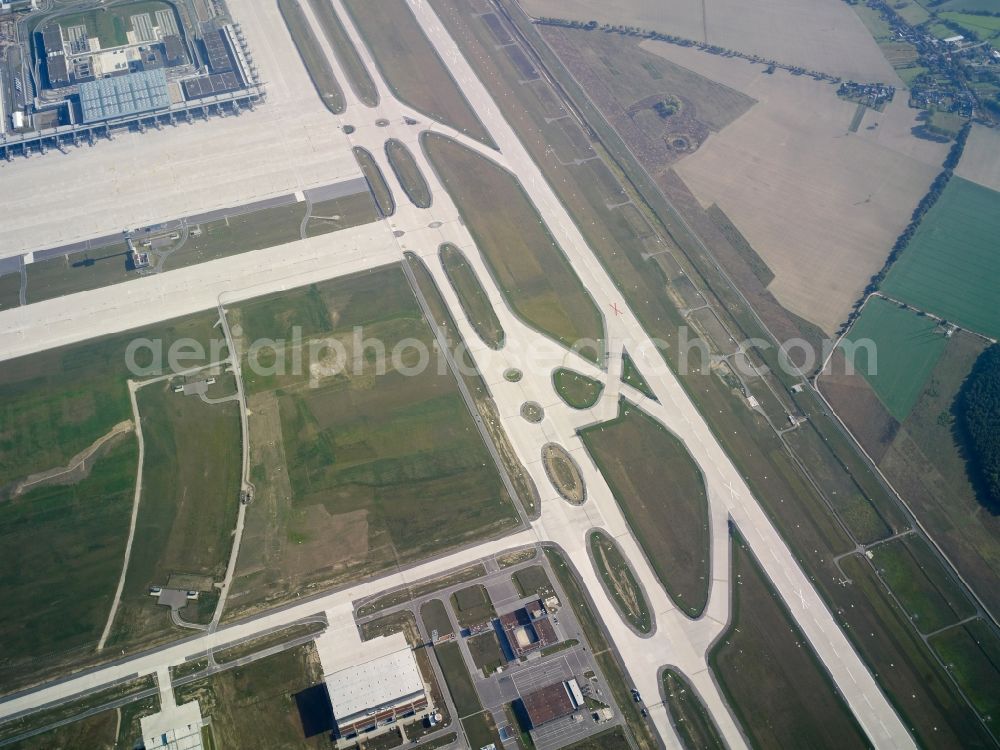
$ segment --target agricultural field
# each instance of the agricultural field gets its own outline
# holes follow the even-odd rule
[[[682,674],[667,668],[663,674],[663,690],[672,724],[678,733],[685,748],[700,748],[706,750],[723,750],[726,746],[711,715],[707,710],[697,694]]]
[[[874,566],[921,632],[925,634],[932,633],[974,615],[977,611],[959,587],[958,583],[945,573],[927,543],[920,538],[912,535],[897,539],[878,546],[872,550]]]
[[[463,312],[476,332],[486,345],[493,349],[501,349],[505,340],[505,333],[485,290],[462,251],[450,243],[441,245],[439,252],[441,263],[459,299]]]
[[[291,591],[320,587],[422,558],[452,546],[509,530],[517,523],[517,514],[449,372],[440,375],[435,362],[421,369],[417,350],[398,343],[413,338],[430,349],[431,333],[399,265],[252,300],[231,311],[232,320],[243,329],[244,372],[250,405],[251,476],[258,490],[249,514],[231,602],[238,611],[288,597]],[[262,367],[251,368],[247,342],[265,338],[281,341],[276,349],[258,354]],[[309,363],[295,367],[296,353],[314,349]],[[364,332],[355,342],[355,325]],[[273,367],[281,357],[288,367]]]
[[[596,568],[607,591],[622,617],[636,630],[641,633],[650,633],[653,626],[653,616],[645,599],[643,591],[637,580],[631,567],[614,540],[599,531],[590,534],[590,551]]]
[[[996,251],[996,238],[1000,233],[1000,193],[958,177],[953,177],[932,208],[927,212],[909,243],[891,269],[882,286],[886,293],[971,330],[996,338],[1000,336],[1000,305],[994,304],[996,288],[1000,288],[1000,255]]]
[[[906,499],[925,526],[935,530],[935,538],[963,576],[994,612],[1000,604],[1000,518],[984,511],[969,475],[963,449],[956,439],[953,408],[955,399],[974,362],[986,345],[977,337],[959,333],[950,339],[946,350],[928,379],[925,389],[909,416],[896,433],[880,461],[880,467]]]
[[[310,643],[187,684],[174,690],[179,704],[198,699],[202,715],[210,719],[210,731],[213,747],[324,748],[329,746],[328,732],[322,731],[311,737],[306,737],[306,727],[296,699],[299,694],[307,694],[308,689],[322,680],[322,669],[314,645]]]
[[[552,375],[553,387],[562,400],[571,407],[575,409],[586,409],[592,407],[598,400],[603,390],[603,383],[566,368],[557,368]]]
[[[479,249],[514,311],[536,329],[569,346],[585,340],[597,342],[597,348],[602,350],[603,322],[599,311],[546,227],[521,186],[513,176],[474,152],[447,138],[430,134],[423,139],[424,149],[458,208]],[[592,346],[586,346],[580,353],[596,361],[602,354]],[[504,205],[504,212],[495,211],[496,205]]]
[[[980,41],[988,41],[992,42],[1000,38],[1000,17],[978,15],[953,11],[939,12],[938,17],[957,24],[970,31]]]
[[[397,178],[411,202],[419,208],[429,208],[433,199],[428,186],[413,156],[405,144],[395,139],[388,139],[385,145],[386,156]]]
[[[395,211],[395,202],[392,193],[378,164],[369,152],[361,147],[354,147],[353,152],[372,192],[378,210],[382,217],[391,216]]]
[[[700,614],[707,601],[710,576],[708,510],[706,491],[701,473],[682,443],[659,423],[636,407],[623,402],[616,420],[592,426],[580,432],[580,437],[610,486],[634,534],[643,548],[655,572],[667,591],[680,608],[692,616]]]
[[[709,662],[732,709],[754,745],[759,747],[868,748],[867,739],[825,671],[750,552],[738,536],[733,544],[733,580],[737,582],[730,627],[709,653]]]
[[[388,85],[399,99],[441,122],[453,127],[491,147],[495,145],[448,71],[404,0],[389,0],[376,4],[359,0],[346,0],[345,5]],[[393,23],[385,23],[386,17],[392,17]]]
[[[853,359],[853,369],[867,379],[891,415],[901,422],[906,418],[923,392],[925,384],[947,345],[947,339],[937,321],[879,297],[872,297],[866,305],[863,312],[844,340],[854,346],[853,357],[848,356],[848,367]]]
[[[955,174],[967,180],[996,191],[1000,191],[1000,130],[985,127],[978,124],[973,124],[967,139],[964,151]]]
[[[138,390],[137,399],[145,448],[136,538],[141,541],[132,547],[121,604],[108,643],[122,647],[140,642],[147,646],[150,638],[163,633],[168,611],[147,594],[151,585],[200,591],[199,599],[214,593],[214,582],[223,579],[230,552],[239,503],[241,464],[240,423],[238,401],[209,404],[196,397],[173,392],[179,379],[152,384]],[[179,612],[182,617],[194,620],[190,603]]]
[[[330,46],[337,57],[341,67],[349,79],[348,83],[361,101],[369,107],[375,107],[379,101],[378,90],[331,3],[324,0],[307,0]]]
[[[322,102],[334,114],[344,113],[346,106],[343,92],[335,77],[332,67],[316,37],[298,0],[279,0],[278,7],[298,52]]]
[[[637,27],[661,32],[742,52],[855,80],[891,80],[891,70],[880,55],[878,49],[848,5],[831,5],[815,0],[800,4],[790,0],[749,4],[733,0],[713,0],[708,3],[651,4],[642,0],[629,0],[611,5],[594,0],[527,0],[522,5],[529,15],[563,18]],[[836,28],[835,37],[829,32]]]
[[[889,250],[940,168],[947,146],[917,139],[909,131],[918,124],[906,109],[866,114],[858,133],[846,137],[857,105],[837,97],[832,86],[779,71],[767,76],[764,66],[658,42],[644,42],[643,47],[753,97],[759,102],[696,152],[679,161],[674,169],[703,208],[717,204],[775,277],[766,287],[787,310],[831,334],[843,321],[872,275],[880,269]],[[836,252],[832,252],[827,237],[837,237]]]

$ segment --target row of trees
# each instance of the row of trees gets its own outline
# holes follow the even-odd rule
[[[956,402],[958,425],[971,469],[981,488],[981,495],[987,508],[994,514],[1000,514],[1000,345],[994,344],[981,354],[964,384]]]
[[[950,180],[961,158],[972,123],[967,122],[959,133],[942,165],[942,169],[912,213],[910,221],[896,240],[882,268],[871,278],[860,299],[856,301],[848,318],[841,326],[838,333],[842,333],[849,329],[860,314],[861,307],[868,296],[878,290],[892,266],[909,243],[925,215],[936,202]]]

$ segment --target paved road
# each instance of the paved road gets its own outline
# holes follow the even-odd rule
[[[747,744],[709,672],[704,655],[729,618],[729,549],[727,520],[732,517],[873,743],[880,747],[914,747],[909,734],[676,378],[669,371],[533,161],[426,2],[411,2],[412,9],[466,96],[501,148],[499,154],[464,137],[460,140],[517,173],[556,240],[603,313],[613,304],[624,314],[604,318],[612,376],[543,337],[511,313],[449,196],[429,166],[416,138],[421,127],[454,133],[399,103],[386,88],[339,0],[333,0],[379,87],[382,100],[377,108],[360,107],[347,86],[348,110],[340,119],[357,127],[352,136],[339,135],[342,149],[358,143],[373,153],[397,197],[397,211],[387,222],[302,242],[247,255],[225,279],[211,278],[212,264],[199,266],[185,283],[175,272],[152,279],[161,286],[139,289],[145,279],[123,287],[132,299],[115,299],[104,289],[0,314],[0,351],[25,352],[91,336],[106,326],[107,307],[120,319],[136,314],[146,322],[167,317],[148,313],[151,290],[174,314],[224,290],[241,299],[398,259],[409,249],[424,257],[496,401],[511,442],[541,491],[541,517],[529,529],[502,540],[494,540],[294,606],[2,702],[0,718],[91,688],[132,672],[147,673],[181,661],[188,655],[323,610],[337,626],[350,630],[354,600],[423,576],[435,576],[489,554],[541,540],[555,541],[575,560],[586,560],[586,533],[597,526],[616,538],[645,588],[658,625],[652,638],[638,638],[616,612],[591,565],[580,564],[579,572],[633,681],[650,704],[650,715],[665,745],[680,747],[664,707],[651,699],[660,694],[658,671],[667,662],[683,670],[704,700],[731,748]],[[638,403],[682,439],[705,476],[710,506],[712,578],[709,603],[703,616],[694,622],[677,610],[652,571],[599,470],[590,459],[575,432],[582,426],[615,416],[619,392]],[[446,240],[465,251],[507,333],[507,346],[495,352],[478,340],[436,258],[437,248]],[[552,488],[540,463],[541,445],[557,441],[573,453],[589,489],[583,506],[569,506]],[[382,145],[388,136],[408,144],[435,197],[428,211],[410,206],[385,159]],[[577,411],[562,404],[551,388],[551,371],[564,363],[607,384],[601,398],[591,410]],[[284,33],[272,4],[233,0],[232,6],[255,50]],[[660,401],[654,403],[618,381],[624,344]],[[546,408],[543,422],[532,425],[519,417],[521,403],[536,400]],[[287,257],[311,258],[313,266],[294,274]],[[520,383],[508,383],[501,373],[516,366],[526,374]],[[178,295],[165,296],[180,283],[192,284]],[[73,310],[91,325],[79,330]],[[419,128],[404,124],[404,115],[421,121]],[[334,56],[330,58],[339,79],[346,80]],[[264,270],[251,267],[264,259],[272,266]],[[389,119],[389,127],[376,127],[377,118]]]

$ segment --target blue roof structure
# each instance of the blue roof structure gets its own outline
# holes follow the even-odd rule
[[[79,89],[83,123],[92,123],[169,107],[170,101],[165,72],[160,69],[120,75],[80,84]]]

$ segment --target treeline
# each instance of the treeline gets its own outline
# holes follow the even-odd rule
[[[966,122],[957,137],[942,165],[942,169],[912,213],[910,221],[896,240],[882,268],[871,278],[860,299],[856,301],[848,318],[841,326],[838,333],[842,333],[849,329],[860,314],[861,307],[868,296],[878,290],[892,266],[909,243],[925,215],[936,202],[948,184],[961,158],[971,126],[971,122]]]
[[[967,450],[970,467],[982,490],[984,504],[994,514],[1000,513],[1000,345],[994,344],[981,354],[964,384],[956,401],[958,424],[963,442]]]
[[[772,73],[774,68],[780,68],[794,75],[807,75],[817,80],[840,84],[841,77],[793,65],[786,64],[754,54],[746,53],[712,44],[638,27],[619,24],[600,24],[592,20],[587,22],[553,17],[539,17],[531,20],[534,24],[560,27],[588,31],[599,30],[605,32],[664,42],[686,47],[694,47],[702,51],[722,56],[738,58],[769,66],[768,73]]]

